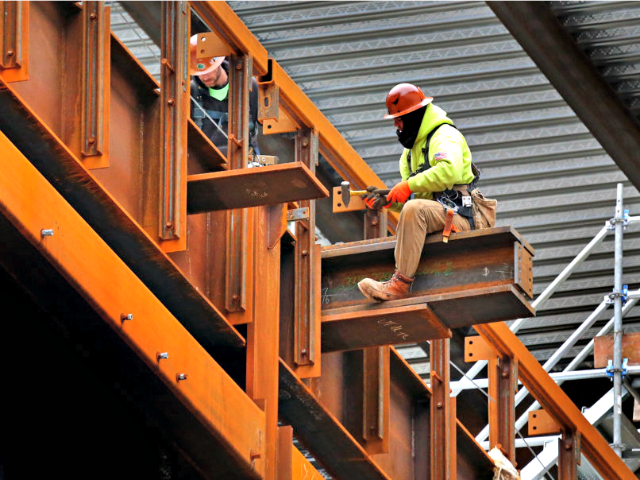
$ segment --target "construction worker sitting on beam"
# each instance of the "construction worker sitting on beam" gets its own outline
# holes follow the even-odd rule
[[[402,181],[395,185],[386,196],[379,193],[375,187],[367,187],[369,194],[363,195],[367,207],[373,209],[390,208],[401,213],[397,227],[397,242],[395,250],[396,270],[390,280],[383,283],[367,278],[358,283],[359,290],[368,298],[381,301],[400,299],[408,296],[420,259],[426,235],[430,233],[442,231],[445,243],[451,231],[465,231],[493,226],[495,222],[496,200],[485,199],[477,187],[479,172],[473,163],[470,150],[464,137],[442,109],[432,103],[433,97],[426,97],[419,87],[406,83],[401,83],[392,88],[385,99],[388,112],[383,118],[394,119],[398,141],[405,147],[399,161]]]

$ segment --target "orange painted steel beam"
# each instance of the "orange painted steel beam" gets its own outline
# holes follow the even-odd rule
[[[291,426],[282,426],[278,428],[278,480],[322,480],[324,478],[293,444],[293,430]]]
[[[42,120],[25,103],[10,86],[0,79],[0,129],[72,206],[125,262],[213,357],[226,354],[231,350],[236,352],[245,346],[245,340],[231,325],[220,311],[199,291],[188,280],[166,253],[162,252],[149,235],[95,178]],[[176,289],[184,293],[175,296]]]
[[[264,467],[264,415],[228,375],[207,353],[166,308],[103,240],[44,178],[4,134],[0,133],[0,158],[3,174],[0,178],[0,212],[85,299],[116,333],[164,383],[167,387],[206,427],[210,433],[242,469],[243,476],[261,477]],[[162,360],[157,352],[169,352],[168,358]]]
[[[560,386],[558,386],[513,332],[503,323],[483,325],[476,325],[475,329],[503,355],[511,356],[518,361],[519,378],[541,405],[546,410],[562,425],[564,430],[571,430],[580,434],[582,451],[597,470],[603,477],[612,480],[632,480],[636,478],[619,456],[618,457],[595,427],[590,424]]]
[[[278,411],[279,329],[280,267],[280,240],[274,242],[269,230],[272,225],[279,225],[286,212],[286,204],[254,208],[250,219],[254,224],[252,246],[254,250],[253,277],[258,284],[253,290],[253,311],[248,313],[254,318],[247,326],[247,338],[246,387],[247,393],[257,404],[261,405],[266,417],[265,436],[265,479],[273,480],[277,479]]]
[[[328,191],[306,166],[300,162],[295,162],[254,168],[238,169],[221,172],[206,173],[188,176],[188,210],[190,214],[218,210],[251,207],[276,204],[313,198],[328,198]]]

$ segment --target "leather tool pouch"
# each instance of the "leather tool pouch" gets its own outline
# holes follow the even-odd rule
[[[484,196],[478,188],[476,188],[471,193],[473,201],[473,211],[475,226],[476,229],[485,228],[490,228],[494,227],[496,219],[497,201],[498,200],[485,198]]]

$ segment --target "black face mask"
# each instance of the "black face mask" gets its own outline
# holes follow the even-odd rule
[[[404,148],[410,149],[414,144],[416,139],[426,110],[426,106],[402,116],[401,118],[403,122],[403,131],[395,130],[398,137],[398,141],[402,144]]]

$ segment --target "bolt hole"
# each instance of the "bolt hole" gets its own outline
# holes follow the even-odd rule
[[[472,345],[473,344],[473,340],[469,340],[469,345]]]
[[[533,430],[537,430],[537,426],[536,428],[534,425]]]
[[[340,203],[338,203],[337,206],[340,207],[343,205]]]
[[[270,129],[272,128],[272,125],[268,125],[267,128]]]
[[[469,353],[469,357],[472,357],[474,354],[473,353]]]
[[[533,414],[532,416],[533,418],[537,418],[537,414]]]

